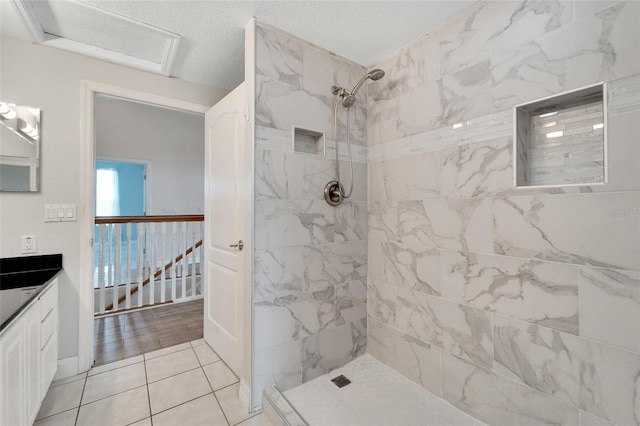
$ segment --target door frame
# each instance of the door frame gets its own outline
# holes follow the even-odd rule
[[[80,280],[78,292],[79,303],[78,322],[79,331],[78,336],[78,373],[87,371],[92,367],[94,359],[93,347],[94,343],[94,290],[88,283],[93,283],[93,243],[95,214],[94,209],[95,162],[96,158],[95,149],[94,98],[96,94],[108,95],[136,102],[140,102],[204,115],[210,106],[188,102],[176,99],[97,82],[83,80],[81,84],[81,129],[82,135],[80,155],[81,164],[80,177],[80,192],[81,196],[78,215],[80,223]]]
[[[143,189],[144,207],[144,215],[146,215],[149,210],[151,206],[151,197],[150,184],[152,172],[152,163],[150,160],[126,159],[114,157],[98,156],[96,155],[94,162],[94,174],[95,172],[95,161],[105,161],[134,164],[144,165],[145,169],[145,177]]]

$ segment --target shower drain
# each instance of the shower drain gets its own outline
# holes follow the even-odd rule
[[[340,375],[330,380],[338,387],[341,388],[351,383],[351,382],[348,378],[343,375]]]

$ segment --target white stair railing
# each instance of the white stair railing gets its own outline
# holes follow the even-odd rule
[[[120,310],[138,308],[158,304],[191,300],[203,297],[201,278],[202,243],[204,219],[203,215],[178,215],[168,216],[96,217],[94,281],[95,300],[94,311],[96,315],[116,312]]]

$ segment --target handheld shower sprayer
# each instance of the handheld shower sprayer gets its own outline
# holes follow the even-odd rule
[[[356,94],[364,83],[369,79],[373,81],[377,81],[384,77],[385,73],[382,69],[374,69],[361,78],[349,93],[344,88],[337,86],[332,86],[331,90],[332,94],[339,97],[334,106],[334,118],[333,135],[336,145],[335,149],[336,155],[336,163],[337,179],[328,183],[325,187],[324,192],[325,199],[330,205],[335,206],[339,205],[346,199],[350,197],[353,191],[353,165],[351,152],[350,133],[350,120],[349,109],[356,104]],[[338,108],[340,104],[347,109],[346,113],[347,117],[347,140],[349,161],[350,181],[350,187],[348,193],[345,193],[344,187],[340,181],[340,172],[338,150],[338,142],[337,127]]]

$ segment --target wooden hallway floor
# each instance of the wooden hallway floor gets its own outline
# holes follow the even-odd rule
[[[167,305],[145,310],[130,312],[108,317],[94,319],[94,351],[95,365],[101,365],[132,357],[163,348],[198,339],[203,337],[203,299],[194,301]]]

